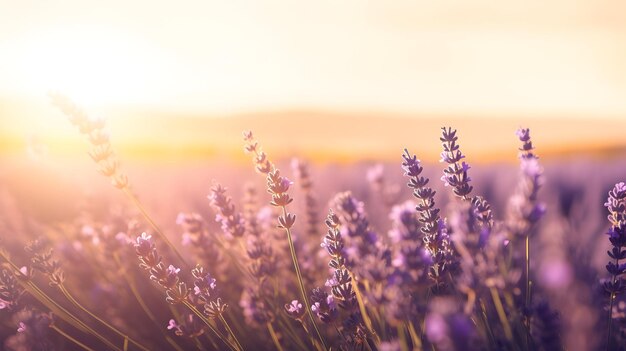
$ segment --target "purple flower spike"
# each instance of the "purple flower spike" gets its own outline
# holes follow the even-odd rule
[[[444,171],[443,177],[441,178],[445,185],[453,188],[453,193],[460,198],[467,199],[473,188],[469,183],[471,180],[467,173],[470,167],[466,162],[459,162],[466,157],[461,153],[457,140],[456,131],[449,127],[446,130],[445,126],[442,130],[442,136],[440,139],[442,142],[443,149],[440,162],[444,162],[448,164],[448,166]]]
[[[530,235],[530,231],[534,225],[545,213],[546,208],[544,204],[538,201],[538,192],[543,183],[543,169],[539,163],[539,159],[533,152],[534,148],[531,141],[529,129],[519,128],[516,134],[522,143],[519,154],[521,177],[516,193],[509,199],[508,225],[511,232],[515,235],[523,237]]]

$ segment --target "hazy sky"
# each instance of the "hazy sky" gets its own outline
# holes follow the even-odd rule
[[[227,113],[300,107],[339,110],[372,110],[416,113],[559,114],[626,116],[626,2],[617,0],[495,1],[488,0],[468,1],[271,1],[88,1],[0,0],[0,97],[30,96],[41,97],[50,89],[60,90],[87,104],[109,104],[200,113]]]

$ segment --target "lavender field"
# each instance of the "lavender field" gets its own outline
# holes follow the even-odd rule
[[[103,120],[91,119],[84,110],[62,95],[52,95],[52,102],[84,138],[85,156],[72,161],[36,158],[3,158],[0,194],[1,215],[0,338],[4,350],[529,350],[625,350],[626,341],[626,184],[626,157],[618,153],[603,157],[587,154],[542,159],[542,146],[533,144],[533,131],[524,128],[509,131],[518,148],[509,149],[509,161],[471,164],[472,156],[463,152],[464,145],[486,141],[465,139],[462,130],[442,125],[439,138],[429,142],[440,145],[440,162],[422,162],[420,150],[398,149],[396,161],[313,162],[302,158],[276,159],[263,151],[263,141],[249,130],[235,136],[249,161],[209,160],[205,162],[130,164],[116,154]]]

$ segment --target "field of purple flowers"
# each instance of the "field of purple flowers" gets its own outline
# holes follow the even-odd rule
[[[33,201],[25,208],[18,192],[4,184],[0,196],[0,342],[5,350],[408,350],[626,350],[626,184],[626,164],[623,157],[554,159],[544,163],[528,129],[511,130],[511,137],[519,140],[519,150],[510,150],[512,164],[469,165],[460,145],[479,141],[463,140],[463,131],[444,126],[441,131],[441,163],[421,163],[419,150],[399,150],[396,164],[315,165],[299,159],[274,162],[252,132],[243,132],[242,149],[253,161],[247,169],[231,165],[217,171],[193,169],[167,175],[154,170],[133,173],[121,166],[101,121],[94,120],[65,97],[53,95],[53,102],[88,140],[95,167],[114,185],[77,199],[73,189],[48,193],[56,202]],[[30,180],[40,186],[51,180],[32,173]]]

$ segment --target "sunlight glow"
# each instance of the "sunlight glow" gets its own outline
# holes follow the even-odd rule
[[[19,94],[38,99],[51,89],[61,91],[88,105],[127,107],[180,114],[227,115],[289,109],[317,109],[348,112],[377,111],[383,113],[485,115],[501,117],[540,115],[622,118],[626,112],[626,24],[626,5],[618,1],[559,1],[552,2],[530,1],[519,4],[478,0],[467,3],[399,0],[391,2],[335,1],[296,2],[280,0],[264,0],[256,2],[218,1],[183,2],[174,6],[166,2],[112,0],[97,9],[82,0],[65,0],[62,5],[57,2],[25,1],[0,10],[0,98]]]
[[[153,70],[155,71],[155,58],[141,43],[131,38],[126,34],[88,28],[81,28],[72,30],[67,29],[50,31],[36,35],[24,40],[23,51],[18,60],[18,73],[21,77],[21,90],[27,94],[44,94],[50,90],[59,91],[70,95],[87,104],[100,104],[115,103],[130,104],[140,102],[145,103],[151,96],[150,90]]]

